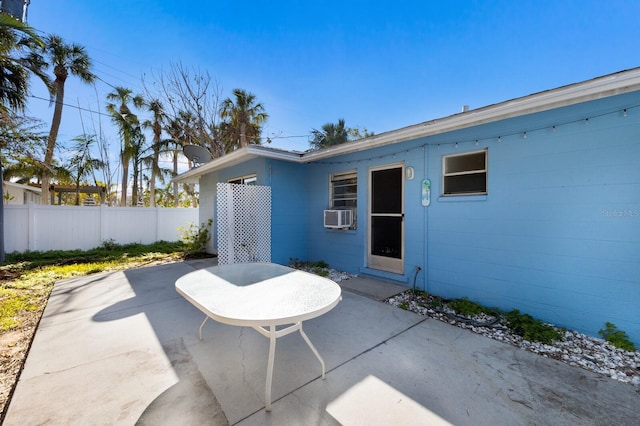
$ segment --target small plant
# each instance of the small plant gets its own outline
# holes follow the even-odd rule
[[[189,228],[179,227],[177,231],[181,233],[180,237],[185,245],[185,253],[189,255],[194,255],[204,253],[206,250],[207,244],[210,239],[210,233],[209,229],[213,223],[212,219],[209,219],[207,224],[202,223],[198,228],[194,224],[190,224]]]
[[[16,198],[12,195],[8,193],[5,193],[3,197],[4,198],[5,204],[10,204],[8,203]]]
[[[610,322],[605,322],[605,329],[600,329],[599,334],[608,342],[612,344],[616,347],[629,351],[635,351],[635,345],[630,341],[628,336],[625,331],[617,329],[616,325]]]
[[[432,299],[431,303],[431,307],[436,308],[441,308],[444,304],[444,302],[442,298],[438,296],[436,296]]]
[[[290,258],[289,262],[289,266],[295,269],[303,270],[326,278],[329,274],[329,264],[322,260],[314,262],[307,262],[301,261],[297,258]]]
[[[314,266],[313,268],[312,266],[311,272],[322,277],[326,277],[329,275],[329,271],[325,268],[321,267],[318,267]]]
[[[453,300],[448,303],[449,307],[453,309],[458,313],[465,316],[470,317],[489,311],[481,305],[471,301],[465,297],[466,298]]]
[[[405,310],[409,310],[409,305],[405,302],[403,302],[398,305],[399,308]]]
[[[113,239],[108,239],[103,241],[100,247],[105,250],[110,251],[116,250],[121,248],[122,246]]]
[[[429,294],[425,291],[421,290],[417,290],[413,292],[413,293],[415,297],[424,299],[428,299]]]
[[[555,340],[561,340],[561,334],[557,329],[552,326],[534,318],[527,314],[522,314],[516,309],[504,314],[504,315],[508,323],[508,327],[513,333],[518,335],[529,341],[538,341],[546,344],[550,344]]]

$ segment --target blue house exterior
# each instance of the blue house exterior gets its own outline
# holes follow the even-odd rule
[[[640,345],[640,67],[400,129],[324,150],[302,153],[248,146],[183,174],[176,180],[200,182],[200,222],[214,218],[216,183],[253,175],[257,184],[272,187],[272,261],[285,264],[292,258],[311,261],[324,260],[336,269],[390,280],[448,298],[467,297],[482,304],[507,310],[516,309],[552,323],[596,336],[607,320],[626,332],[635,343]],[[328,209],[351,209],[356,223],[347,229],[325,228],[322,213]]]

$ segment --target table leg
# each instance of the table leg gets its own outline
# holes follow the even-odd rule
[[[271,394],[272,380],[274,364],[275,351],[276,343],[276,326],[271,325],[269,329],[269,339],[270,341],[268,362],[267,375],[265,387],[265,411],[271,411]]]
[[[199,328],[199,336],[201,342],[203,339],[202,335],[202,331],[203,327],[207,321],[209,317],[207,316],[205,316],[205,318],[203,322],[201,324]]]
[[[265,327],[259,326],[255,326],[254,329],[270,340],[268,361],[266,382],[265,385],[265,411],[271,411],[271,393],[276,343],[277,338],[285,336],[299,330],[301,335],[320,363],[322,368],[322,379],[325,379],[325,364],[319,353],[302,328],[302,322],[299,322],[278,331],[275,325],[270,325],[268,331]]]
[[[300,333],[321,364],[322,370],[322,379],[325,379],[325,364],[322,358],[308,337],[304,332],[302,328],[302,323],[300,323],[299,328]]]

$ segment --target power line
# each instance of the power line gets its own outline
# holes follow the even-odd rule
[[[80,106],[66,103],[63,102],[62,105],[66,107],[72,108],[81,111],[83,111],[111,118],[113,117],[109,114]],[[293,135],[289,136],[272,136],[266,137],[271,140],[276,139],[304,138],[307,138],[311,135]],[[52,100],[34,95],[27,95],[30,97],[35,99],[42,100],[49,102]],[[141,116],[141,118],[145,118],[144,116]],[[152,117],[145,117],[149,119]],[[110,85],[112,87],[110,84],[105,82],[105,83]]]
[[[112,116],[106,113],[100,112],[101,111],[96,111],[86,108],[70,104],[64,103],[62,103],[62,105],[67,107],[72,108],[83,111],[89,112],[95,114],[106,116],[111,118]],[[27,95],[30,97],[35,99],[42,100],[49,102],[51,102],[51,100],[49,99],[34,95]]]

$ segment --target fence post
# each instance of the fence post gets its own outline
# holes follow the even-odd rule
[[[30,202],[28,205],[28,238],[27,249],[30,251],[34,251],[36,246],[36,231],[35,210],[36,208],[34,203]]]
[[[160,219],[159,215],[160,215],[158,206],[155,206],[155,218],[156,222],[155,231],[155,240],[156,242],[159,241],[160,227]]]
[[[100,222],[99,224],[100,228],[100,244],[104,243],[106,239],[106,221],[105,219],[107,206],[104,203],[100,205],[100,214],[99,218]]]

